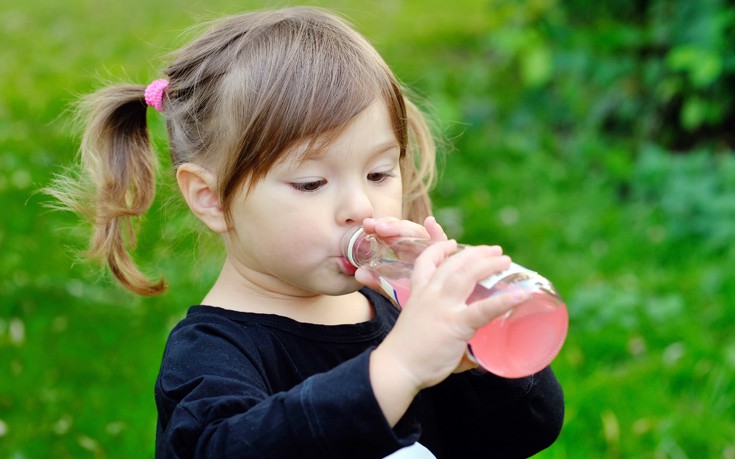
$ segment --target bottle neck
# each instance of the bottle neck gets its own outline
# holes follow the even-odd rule
[[[357,255],[359,247],[363,246],[367,237],[362,227],[355,227],[345,234],[342,241],[342,253],[349,262],[349,263],[358,268],[365,265],[365,262]]]
[[[362,227],[356,227],[345,234],[342,243],[342,252],[345,257],[353,266],[358,267],[368,266],[376,263],[392,261],[401,261],[405,263],[413,263],[420,253],[431,243],[427,240],[408,238],[389,239],[385,240],[373,234],[365,234]]]

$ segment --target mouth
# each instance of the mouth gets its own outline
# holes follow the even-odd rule
[[[339,266],[341,271],[345,274],[349,276],[354,276],[354,275],[357,270],[346,258],[342,256],[343,257],[339,257]]]

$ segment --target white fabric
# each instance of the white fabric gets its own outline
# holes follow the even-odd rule
[[[401,449],[393,453],[385,458],[383,459],[436,459],[436,457],[424,446],[417,442],[410,446]]]

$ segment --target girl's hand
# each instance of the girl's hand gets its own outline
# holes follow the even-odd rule
[[[393,329],[372,353],[370,375],[376,397],[389,423],[397,422],[420,390],[437,384],[454,372],[470,368],[464,357],[468,340],[472,338],[478,329],[527,298],[527,294],[520,289],[497,295],[467,305],[466,301],[478,282],[510,267],[510,258],[502,254],[502,249],[497,246],[483,246],[469,247],[455,254],[456,246],[455,240],[435,243],[425,250],[416,261],[411,282],[412,292]]]
[[[448,239],[442,227],[438,224],[433,216],[428,216],[422,225],[406,220],[401,220],[394,218],[384,218],[380,219],[368,218],[363,221],[363,228],[367,234],[376,234],[382,238],[386,239],[395,237],[400,238],[410,237],[411,238],[428,239],[433,242],[444,241]]]
[[[425,219],[423,226],[414,222],[406,220],[400,220],[396,218],[384,218],[380,219],[368,218],[363,221],[363,228],[366,234],[375,234],[384,239],[397,238],[410,238],[427,239],[433,242],[446,241],[447,237],[443,229],[436,221],[434,217],[430,216]],[[376,291],[383,292],[377,279],[369,270],[360,267],[355,274],[355,279],[359,282]]]

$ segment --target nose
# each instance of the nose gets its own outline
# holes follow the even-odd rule
[[[339,204],[336,216],[339,224],[356,225],[360,225],[365,218],[369,218],[374,216],[374,210],[372,201],[368,192],[361,186],[355,186],[347,190],[343,190],[340,194],[339,200]]]

